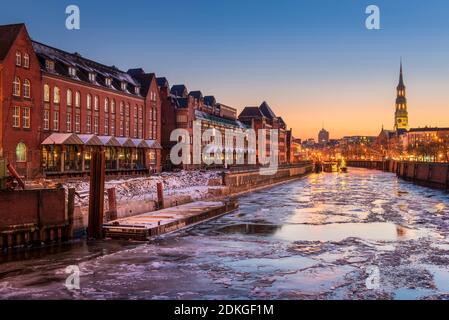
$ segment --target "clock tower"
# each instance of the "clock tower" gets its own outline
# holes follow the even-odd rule
[[[395,114],[395,124],[394,126],[395,130],[403,129],[407,130],[409,129],[408,118],[407,104],[406,95],[406,88],[404,84],[403,78],[402,61],[400,67],[400,72],[399,83],[397,87],[396,109]]]

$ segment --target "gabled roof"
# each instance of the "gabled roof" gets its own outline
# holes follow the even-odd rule
[[[178,108],[187,108],[188,106],[188,98],[176,97],[175,100]]]
[[[203,98],[202,92],[198,90],[197,91],[193,91],[189,92],[189,96],[195,97],[194,98],[199,100],[199,99]]]
[[[214,96],[210,95],[209,96],[205,96],[204,99],[204,104],[210,106],[214,106],[216,104],[216,100]]]
[[[65,133],[52,133],[50,136],[45,139],[42,143],[42,145],[82,145],[84,144],[82,140],[75,134]]]
[[[4,60],[22,28],[26,26],[22,23],[18,24],[16,24],[4,25],[0,26],[0,61]]]
[[[143,69],[139,68],[140,69],[132,69],[128,70],[128,74],[132,74],[135,79],[139,84],[141,88],[141,95],[146,96],[147,96],[151,83],[155,77],[155,73],[145,73]]]
[[[260,110],[259,107],[245,107],[242,111],[239,116],[239,118],[263,118],[264,116]]]
[[[119,142],[118,142],[114,136],[98,136],[98,137],[104,146],[116,147],[120,147],[121,146]]]
[[[166,86],[168,87],[169,85],[168,80],[164,77],[160,77],[156,78],[156,79],[158,87],[162,87]]]
[[[84,145],[93,146],[102,146],[104,145],[102,141],[96,135],[92,134],[78,134],[77,136],[80,138]]]
[[[172,86],[170,93],[178,97],[186,97],[187,93],[187,89],[185,85],[181,84],[182,85],[176,85]]]
[[[264,101],[260,106],[259,108],[263,115],[268,118],[271,119],[276,118],[276,116],[275,114],[267,103],[267,102]]]

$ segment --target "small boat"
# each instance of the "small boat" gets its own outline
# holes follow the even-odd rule
[[[326,172],[332,173],[333,172],[337,172],[339,171],[338,167],[338,163],[336,162],[323,162],[323,171]]]

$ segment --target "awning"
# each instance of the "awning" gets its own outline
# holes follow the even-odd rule
[[[149,145],[145,140],[141,139],[131,139],[134,145],[136,145],[137,148],[142,148],[149,149],[150,147]]]
[[[65,133],[52,133],[51,135],[44,140],[41,144],[44,145],[82,145],[84,144],[82,140],[75,134]]]
[[[120,147],[121,145],[114,136],[98,136],[99,140],[101,141],[104,146],[111,147]]]
[[[147,145],[148,145],[150,149],[162,149],[162,148],[158,141],[156,140],[144,140]]]
[[[104,145],[102,141],[100,140],[98,136],[91,134],[78,134],[77,136],[81,139],[84,145],[89,146],[102,146]]]
[[[121,147],[137,148],[135,147],[137,147],[130,138],[122,137],[117,137],[116,139],[119,143]]]

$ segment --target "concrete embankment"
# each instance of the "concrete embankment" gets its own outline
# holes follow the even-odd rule
[[[449,164],[445,163],[415,162],[404,161],[387,160],[383,161],[347,161],[347,165],[351,167],[356,167],[381,170],[388,172],[396,173],[397,176],[405,180],[414,182],[418,184],[444,189],[449,189]]]

